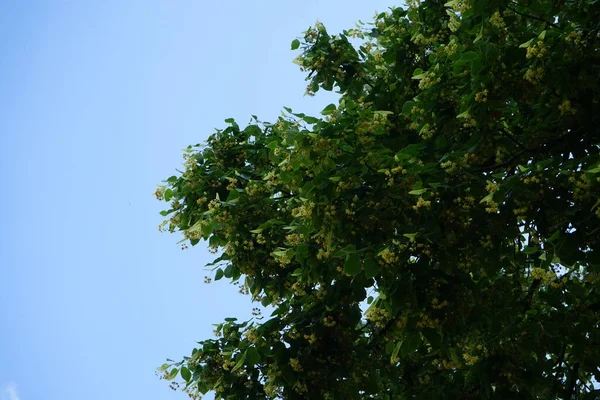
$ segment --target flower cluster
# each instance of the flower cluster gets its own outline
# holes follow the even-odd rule
[[[487,102],[488,89],[485,89],[475,94],[475,101],[478,102],[483,103]]]
[[[419,89],[424,90],[433,86],[440,82],[441,82],[441,77],[437,75],[436,74],[436,73],[432,71],[428,71],[428,72],[422,75],[424,76],[420,79],[419,84]]]
[[[561,115],[569,114],[574,115],[578,111],[574,108],[573,108],[569,100],[565,99],[558,107],[558,108],[561,113]]]
[[[547,284],[556,279],[556,273],[552,270],[548,270],[540,268],[532,268],[531,271],[531,276],[535,279],[539,279],[543,284]]]
[[[388,321],[389,321],[390,315],[387,311],[381,308],[377,307],[372,307],[367,310],[365,314],[365,318],[372,324],[377,327],[381,328],[385,326]]]
[[[503,18],[498,11],[497,11],[493,13],[489,19],[490,24],[500,30],[504,30],[506,28],[506,24]]]
[[[547,50],[543,41],[539,40],[535,44],[531,44],[531,45],[527,47],[526,57],[527,59],[538,58],[542,58],[546,54]]]
[[[314,203],[310,202],[305,202],[307,203],[304,203],[300,206],[293,209],[292,210],[292,216],[297,218],[300,217],[310,217],[312,214],[314,207]]]
[[[425,200],[421,197],[420,196],[417,200],[417,202],[413,207],[413,209],[418,211],[419,209],[423,208],[427,209],[431,208],[431,201],[427,200]]]
[[[391,251],[390,248],[386,248],[378,254],[380,258],[381,257],[382,261],[380,260],[381,263],[386,263],[384,264],[392,265],[397,263],[401,260],[400,259],[399,255]]]

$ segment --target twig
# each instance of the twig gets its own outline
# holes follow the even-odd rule
[[[514,139],[513,135],[506,131],[507,130],[502,129],[501,132],[502,133],[504,137],[506,137],[523,150],[525,150],[526,149],[524,145],[515,138]]]
[[[544,19],[543,18],[528,14],[522,13],[518,11],[514,8],[507,6],[507,8],[515,13],[524,17],[529,18],[543,22],[550,26],[551,26],[558,29],[558,25],[555,24]]]
[[[513,161],[522,155],[527,152],[529,152],[529,148],[524,150],[514,155],[507,160],[503,162],[495,164],[488,166],[484,166],[471,170],[474,172],[482,172],[499,168],[507,166],[513,163]]]

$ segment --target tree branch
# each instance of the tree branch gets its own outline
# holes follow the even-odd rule
[[[552,385],[551,394],[549,398],[555,398],[559,383],[559,377],[560,369],[562,366],[566,349],[566,342],[563,346],[555,367],[557,366],[558,370],[556,371],[554,381]]]
[[[534,279],[530,288],[529,289],[527,294],[525,298],[525,304],[523,313],[524,312],[525,313],[530,310],[533,297],[534,294],[536,289],[538,288],[541,283],[541,279]]]
[[[507,131],[503,129],[501,131],[502,135],[512,141],[518,147],[523,150],[525,150],[526,149],[524,145],[515,138],[514,138],[512,134],[511,134]]]
[[[512,156],[506,161],[488,166],[481,166],[470,171],[473,172],[482,172],[492,170],[498,168],[504,167],[510,165],[518,158],[522,155],[526,153],[537,153],[541,150],[546,150],[560,142],[564,139],[569,136],[569,132],[556,138],[547,143],[545,143],[541,146],[532,148],[523,147],[523,150],[517,153]]]
[[[537,20],[541,22],[543,22],[552,27],[557,28],[559,26],[555,24],[544,19],[543,18],[528,14],[522,13],[518,11],[514,8],[509,6],[507,6],[508,9],[519,15],[523,17],[532,19]]]
[[[573,399],[574,392],[577,380],[577,376],[579,371],[580,363],[576,362],[573,367],[573,368],[569,377],[569,383],[567,388],[566,391],[565,399]]]

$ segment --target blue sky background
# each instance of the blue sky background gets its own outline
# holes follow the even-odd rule
[[[297,53],[289,51],[291,41],[319,18],[333,33],[352,26],[356,20],[370,21],[376,10],[384,11],[391,1],[328,0],[284,1],[86,0],[23,1],[4,0],[0,2],[0,206],[0,400],[184,399],[185,394],[172,392],[153,372],[167,357],[177,359],[189,353],[196,341],[212,336],[212,325],[231,315],[247,320],[254,305],[224,281],[205,286],[203,265],[213,259],[203,245],[181,252],[177,236],[157,232],[162,205],[151,196],[157,185],[181,166],[181,148],[205,140],[228,116],[244,124],[252,113],[267,121],[275,119],[284,106],[315,115],[334,98],[330,96],[304,97],[304,74],[291,62]]]

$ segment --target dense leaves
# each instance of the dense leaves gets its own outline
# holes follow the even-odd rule
[[[162,229],[181,232],[193,246],[203,238],[215,252],[224,251],[214,264],[216,277],[238,281],[254,300],[275,308],[270,318],[239,323],[231,318],[216,327],[217,338],[205,340],[181,362],[162,366],[167,380],[179,374],[192,398],[213,389],[220,399],[455,399],[596,399],[595,379],[600,379],[600,141],[600,1],[551,1],[455,0],[447,3],[431,0],[378,14],[374,22],[331,36],[320,23],[290,45],[303,53],[295,61],[308,73],[308,95],[322,89],[340,91],[340,101],[325,108],[320,118],[290,111],[272,124],[254,118],[244,129],[231,119],[202,146],[190,146],[185,154],[185,171],[168,179],[156,196],[170,203]]]

